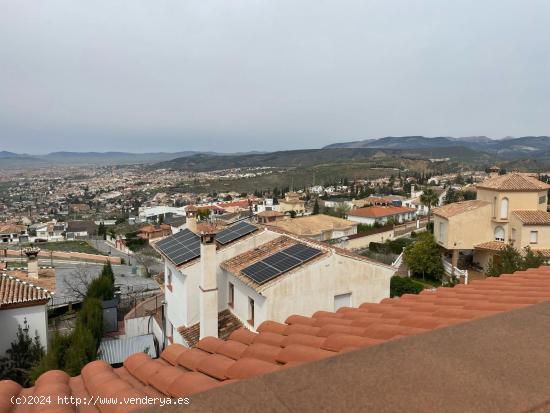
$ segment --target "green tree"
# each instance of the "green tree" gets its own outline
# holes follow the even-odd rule
[[[429,188],[428,188],[423,191],[423,193],[420,197],[420,202],[424,205],[428,207],[428,221],[430,221],[432,207],[438,205],[439,199],[437,194],[433,189]]]
[[[312,215],[316,215],[319,214],[320,210],[320,205],[319,207],[318,199],[316,199],[313,208]]]
[[[451,187],[449,187],[445,195],[443,203],[446,205],[449,204],[453,203],[458,202],[461,200],[461,192],[457,191]]]
[[[528,268],[536,268],[545,263],[544,257],[540,253],[536,253],[528,246],[524,248],[524,252],[523,254],[511,245],[507,244],[498,254],[500,258],[496,263],[494,259],[490,261],[486,273],[488,276],[497,277],[503,274],[511,274],[517,271],[524,270]]]
[[[101,222],[98,227],[98,235],[105,239],[106,233],[107,235],[106,227],[103,222]]]
[[[340,218],[344,218],[343,219],[347,218],[347,215],[351,209],[349,205],[343,202],[340,202],[334,209],[335,215]]]
[[[399,297],[404,294],[418,294],[425,288],[422,284],[409,278],[397,276],[392,276],[390,283],[390,297]]]
[[[411,271],[416,275],[421,275],[424,280],[426,276],[433,279],[441,280],[444,272],[440,250],[432,234],[427,232],[423,232],[416,237],[417,241],[410,245],[405,250],[404,261]]]
[[[7,351],[7,357],[0,358],[0,377],[3,379],[10,379],[15,381],[24,386],[28,386],[31,382],[31,371],[40,361],[44,354],[44,349],[40,342],[37,332],[35,332],[34,340],[29,334],[30,326],[25,318],[23,326],[19,325],[16,335],[16,339],[12,342],[10,347]]]

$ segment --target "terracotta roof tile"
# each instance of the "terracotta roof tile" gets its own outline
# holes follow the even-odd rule
[[[474,246],[475,249],[479,249],[495,251],[499,251],[503,249],[506,245],[506,243],[499,241],[489,241]]]
[[[198,363],[197,370],[209,376],[219,380],[225,380],[227,377],[226,372],[235,362],[235,360],[225,356],[218,354],[211,354],[202,360]]]
[[[279,334],[283,334],[287,326],[286,324],[281,323],[269,320],[263,322],[257,327],[257,331],[261,333],[264,332],[269,332]]]
[[[223,355],[235,360],[239,359],[246,349],[247,345],[239,342],[231,340],[226,340],[216,351],[216,353]]]
[[[173,365],[177,364],[177,361],[179,357],[183,352],[187,351],[187,348],[179,344],[174,344],[169,346],[161,353],[160,357],[168,362]]]
[[[187,369],[192,371],[196,371],[199,363],[206,357],[211,353],[201,350],[197,348],[193,348],[186,351],[181,354],[180,355],[177,360],[177,364]]]
[[[22,306],[42,304],[47,303],[51,296],[50,292],[45,289],[27,281],[23,281],[15,277],[4,274],[0,274],[0,308],[6,308],[16,306]]]
[[[511,173],[488,179],[482,183],[476,185],[478,188],[503,191],[531,192],[536,191],[542,191],[550,189],[550,185],[547,184],[539,180],[535,177],[527,174],[517,173]]]
[[[281,346],[281,345],[285,338],[285,336],[281,334],[274,333],[267,331],[269,332],[263,332],[258,335],[255,340],[254,343],[261,343],[276,346]]]
[[[264,361],[253,358],[242,358],[234,363],[227,371],[227,377],[238,380],[245,379],[267,373],[273,372],[280,369],[277,365]]]
[[[275,346],[263,343],[254,343],[248,347],[241,357],[246,358],[253,358],[273,363],[276,363],[277,356],[281,350],[281,346]]]
[[[219,385],[219,381],[200,373],[194,372],[187,372],[175,379],[168,388],[169,394],[173,397],[184,397],[192,395],[196,393],[208,390]]]
[[[514,210],[513,213],[523,224],[528,225],[550,225],[550,213],[546,211],[536,210]]]
[[[490,203],[485,201],[477,200],[469,200],[467,201],[462,201],[449,204],[433,209],[433,214],[446,218],[450,218],[450,217],[482,208],[490,205]]]
[[[335,355],[337,353],[329,351],[301,345],[297,344],[292,344],[282,349],[277,358],[277,361],[281,363],[300,362],[307,362],[317,360]]]
[[[102,361],[95,361],[86,365],[79,376],[71,378],[61,371],[51,371],[42,375],[32,389],[23,389],[11,381],[0,381],[0,408],[7,412],[22,413],[21,409],[14,410],[13,406],[5,404],[6,398],[19,394],[44,394],[92,396],[123,396],[178,397],[187,396],[242,379],[364,347],[456,324],[550,300],[550,267],[542,267],[450,288],[442,288],[417,295],[407,294],[397,299],[387,299],[378,304],[365,303],[358,308],[343,308],[335,312],[319,311],[311,317],[291,316],[283,323],[268,322],[262,323],[259,334],[242,329],[233,332],[229,341],[209,337],[199,341],[196,348],[190,349],[177,345],[168,346],[159,359],[153,360],[144,353],[136,353],[125,360],[124,367],[114,368]],[[81,409],[85,413],[118,413],[118,407],[105,405]],[[49,406],[52,413],[71,411],[65,406]],[[143,406],[123,406],[124,410],[135,410]]]
[[[236,330],[229,336],[229,340],[232,340],[237,341],[244,344],[249,345],[253,343],[257,335],[258,334],[253,332],[243,327],[237,330]]]

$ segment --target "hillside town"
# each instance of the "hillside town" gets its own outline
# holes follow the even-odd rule
[[[52,376],[51,369],[81,374],[87,394],[96,394],[86,375],[93,364],[129,387],[132,381],[116,372],[125,371],[140,381],[142,364],[159,374],[173,364],[174,378],[194,372],[185,385],[174,390],[159,376],[159,385],[152,379],[133,391],[173,396],[194,394],[225,382],[276,370],[286,364],[321,359],[351,348],[368,346],[395,337],[457,323],[433,316],[420,324],[411,313],[391,331],[379,323],[371,324],[370,311],[380,315],[377,308],[391,310],[402,300],[411,310],[415,293],[425,297],[447,297],[449,287],[489,291],[494,276],[541,266],[550,258],[550,214],[548,210],[549,185],[539,175],[501,171],[496,165],[482,172],[425,177],[423,184],[406,173],[370,181],[344,181],[336,185],[290,189],[262,194],[161,192],[165,188],[163,180],[147,183],[152,195],[136,197],[131,175],[101,185],[101,178],[93,174],[74,181],[57,177],[38,179],[23,202],[21,194],[27,184],[17,185],[3,195],[3,220],[0,224],[1,316],[5,323],[1,346],[3,374],[10,374],[10,353],[22,333],[35,338],[44,355],[37,360],[35,392],[41,382],[64,380],[63,375]],[[76,365],[48,361],[49,353],[60,351],[57,337],[72,337],[82,328],[79,314],[90,306],[90,291],[105,281],[108,287],[100,308],[102,327],[88,356],[81,355]],[[22,391],[19,386],[33,383],[28,377],[8,386],[13,395]],[[77,391],[70,385],[64,390],[69,395]],[[359,329],[371,331],[364,337]]]
[[[550,1],[299,0],[256,1],[0,0],[0,413],[340,413],[549,413],[550,271]]]

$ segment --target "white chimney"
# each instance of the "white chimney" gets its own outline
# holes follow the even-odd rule
[[[199,287],[200,299],[200,339],[209,336],[218,337],[218,296],[216,262],[216,252],[215,233],[212,230],[201,233],[200,259],[201,265],[201,278]]]
[[[29,278],[33,278],[38,279],[39,277],[38,259],[38,255],[40,251],[40,248],[34,247],[27,247],[22,250],[27,256],[28,259],[27,264],[28,269],[27,274]]]

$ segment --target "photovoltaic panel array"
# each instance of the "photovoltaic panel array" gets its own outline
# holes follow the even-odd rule
[[[185,229],[160,241],[156,245],[159,250],[164,254],[176,265],[180,265],[200,256],[200,237],[188,229]]]
[[[223,245],[225,245],[236,240],[245,236],[257,230],[257,227],[247,222],[239,222],[220,232],[216,236],[216,241]]]
[[[271,255],[241,270],[241,272],[258,284],[262,284],[282,274],[321,254],[321,250],[307,246],[303,244],[296,244],[281,251]]]

